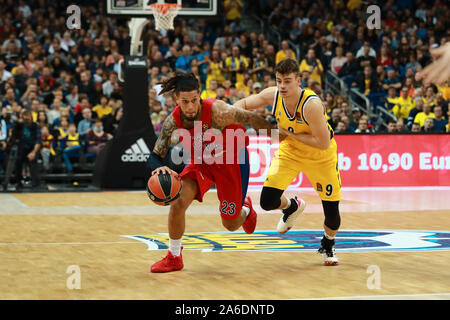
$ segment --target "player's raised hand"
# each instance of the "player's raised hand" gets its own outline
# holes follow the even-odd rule
[[[433,63],[429,65],[422,71],[416,74],[416,80],[418,81],[423,80],[424,84],[427,85],[433,83],[437,85],[441,85],[447,81],[450,77],[450,42],[447,42],[446,44],[438,48],[430,50],[430,54],[437,59]]]

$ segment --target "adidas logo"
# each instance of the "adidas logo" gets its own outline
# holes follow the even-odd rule
[[[131,147],[127,149],[123,155],[121,157],[122,162],[146,162],[150,154],[150,151],[145,142],[143,138],[139,138]]]

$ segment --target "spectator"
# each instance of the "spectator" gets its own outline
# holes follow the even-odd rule
[[[352,82],[355,78],[356,73],[358,72],[359,66],[357,62],[352,53],[353,52],[347,52],[346,55],[346,61],[338,72],[338,76],[344,78],[344,81],[346,81],[347,85],[351,84]]]
[[[191,61],[196,58],[192,55],[192,50],[190,46],[188,45],[184,45],[182,49],[182,55],[177,58],[175,67],[177,72],[186,73],[191,71],[190,69]]]
[[[5,93],[3,102],[2,103],[2,107],[12,106],[14,102],[18,103],[20,102],[18,98],[16,96],[15,92],[13,88],[8,88]]]
[[[358,133],[371,133],[371,132],[368,127],[368,121],[365,119],[360,119],[358,123],[358,125],[357,129],[353,132]]]
[[[114,90],[114,86],[118,83],[118,76],[116,72],[111,72],[109,75],[108,80],[102,84],[102,93],[109,98],[110,98]]]
[[[335,131],[336,134],[351,133],[348,129],[344,121],[339,121],[336,126]]]
[[[87,152],[95,155],[97,157],[106,144],[108,140],[112,139],[113,136],[111,134],[104,132],[103,124],[101,120],[97,118],[94,122],[93,129],[89,131],[87,135],[88,145]]]
[[[396,133],[397,133],[397,122],[394,120],[389,120],[386,128],[386,133],[391,133],[389,134]]]
[[[424,103],[423,106],[423,111],[418,113],[417,114],[414,119],[414,123],[419,123],[420,127],[423,127],[427,118],[431,118],[434,119],[435,117],[435,116],[433,112],[431,112],[431,107],[428,103]]]
[[[98,118],[101,119],[106,115],[111,114],[113,111],[110,105],[109,104],[108,98],[106,96],[102,96],[100,100],[100,104],[95,106],[92,110],[96,113]]]
[[[80,139],[83,140],[87,137],[88,133],[92,130],[93,125],[92,116],[92,111],[87,107],[82,110],[83,121],[82,119],[78,124],[78,132],[80,136]]]
[[[338,123],[341,119],[341,109],[336,107],[331,110],[331,115],[329,120],[328,121],[329,125],[331,126],[333,130],[336,128]]]
[[[364,71],[362,74],[358,74],[353,85],[355,87],[359,89],[360,93],[361,93],[367,96],[371,93],[377,92],[379,86],[376,75],[375,74],[371,66],[366,66],[364,67]]]
[[[79,102],[78,86],[74,84],[70,84],[68,88],[69,94],[66,95],[65,98],[68,103],[71,107],[71,108],[75,108],[76,106]]]
[[[79,157],[81,148],[79,134],[77,133],[75,124],[72,123],[68,125],[67,133],[65,139],[66,144],[62,154],[66,167],[67,173],[72,173],[73,169],[72,164],[70,159],[75,157]]]
[[[383,46],[380,50],[380,54],[378,58],[377,59],[377,65],[385,68],[391,65],[392,65],[392,59],[390,55],[388,54],[388,50],[386,46]]]
[[[322,64],[319,59],[316,58],[315,52],[313,49],[309,49],[306,58],[302,60],[301,64],[300,65],[300,72],[306,71],[310,72],[310,77],[316,81],[320,84],[322,84],[322,80],[321,76],[324,70]]]
[[[78,84],[78,91],[81,95],[81,93],[86,94],[90,101],[94,101],[95,100],[96,92],[95,87],[91,79],[90,72],[88,71],[84,71],[80,73],[80,80]]]
[[[388,90],[388,94],[386,98],[385,96],[385,100],[384,105],[387,110],[392,111],[392,110],[397,103],[397,102],[399,98],[396,93],[396,89],[393,87],[389,87]]]
[[[402,118],[406,120],[408,119],[410,112],[414,107],[414,101],[411,97],[407,96],[409,91],[407,87],[403,87],[401,91],[401,95],[400,96],[396,101],[396,103],[392,110],[392,112],[396,118]]]
[[[412,108],[408,116],[408,118],[407,127],[411,129],[412,125],[414,122],[415,117],[418,113],[423,111],[423,105],[424,103],[422,97],[417,97],[414,99],[415,105],[413,109]]]
[[[267,59],[266,59],[264,54],[264,50],[260,49],[257,50],[256,58],[253,62],[253,66],[251,72],[253,76],[253,80],[256,82],[262,82],[264,81],[264,77],[267,73],[271,73],[271,69],[269,68]]]
[[[201,99],[216,98],[217,94],[216,92],[218,85],[216,80],[210,80],[209,89],[206,89],[201,92]]]
[[[22,181],[23,179],[22,172],[23,164],[27,163],[30,169],[32,186],[34,189],[40,185],[40,180],[39,171],[37,165],[37,154],[41,145],[41,133],[37,123],[33,122],[31,112],[27,110],[23,110],[20,115],[20,117],[13,127],[11,135],[8,139],[8,145],[17,145],[18,149],[15,165],[16,179],[16,184],[19,189],[23,187]]]
[[[416,61],[416,55],[415,51],[410,51],[409,56],[409,61],[405,66],[405,68],[407,71],[410,67],[412,70],[413,74],[415,74],[417,70],[418,66],[419,68],[420,63]]]
[[[393,87],[397,90],[401,88],[402,86],[401,80],[397,77],[394,69],[389,69],[387,73],[387,77],[384,81],[383,84],[383,89],[387,91],[390,88],[388,87]]]
[[[422,130],[425,133],[435,133],[435,131],[433,129],[434,122],[432,121],[435,119],[430,118],[426,118]]]
[[[225,14],[225,18],[227,22],[227,24],[229,24],[236,21],[241,19],[241,15],[243,7],[242,1],[240,0],[225,0],[224,3]]]
[[[351,118],[351,119],[350,123],[348,127],[353,133],[356,130],[359,124],[359,120],[360,120],[362,114],[360,110],[360,109],[355,107],[355,108],[352,109]]]
[[[396,123],[396,128],[397,132],[401,134],[409,132],[408,131],[405,127],[404,119],[403,118],[399,118]]]
[[[42,128],[49,125],[48,119],[47,115],[45,111],[38,111],[37,116],[37,117],[36,121],[40,128]]]
[[[426,88],[425,95],[423,98],[424,102],[430,105],[430,107],[434,107],[436,105],[437,101],[435,93],[433,86],[430,86]]]
[[[14,76],[9,72],[9,71],[5,69],[6,65],[3,59],[0,59],[0,82],[5,82],[10,78]]]
[[[376,69],[377,63],[375,56],[375,53],[368,43],[369,42],[365,42],[364,46],[362,47],[356,56],[358,64],[360,68],[360,70],[363,70],[366,66],[370,66],[374,71]]]
[[[336,56],[332,58],[331,63],[331,71],[336,74],[338,74],[347,61],[347,58],[343,56],[343,48],[339,46],[337,47],[336,48]]]
[[[41,146],[40,153],[43,163],[44,170],[48,172],[50,169],[50,161],[51,157],[56,155],[56,153],[53,147],[54,139],[53,135],[50,134],[49,130],[48,125],[46,126],[42,126],[41,129]]]
[[[433,112],[435,116],[436,117],[432,120],[434,121],[433,127],[433,131],[436,132],[445,132],[446,125],[448,124],[448,119],[445,119],[443,115],[443,110],[441,106],[439,105],[438,105],[434,107]]]
[[[415,123],[415,121],[412,125],[411,129],[411,133],[420,133],[421,131],[421,127],[419,123]]]
[[[249,62],[245,57],[240,54],[240,50],[238,46],[232,46],[232,55],[227,57],[225,62],[225,66],[228,73],[228,79],[237,84],[239,83],[242,84],[244,83],[244,74],[249,66]]]
[[[296,56],[292,49],[291,49],[287,40],[283,40],[281,43],[281,49],[276,53],[276,57],[275,62],[277,64],[281,61],[288,58],[295,60],[296,60]]]

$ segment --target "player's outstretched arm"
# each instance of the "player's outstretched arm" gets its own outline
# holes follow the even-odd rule
[[[437,59],[432,64],[428,65],[425,69],[420,72],[416,74],[416,80],[419,81],[423,79],[425,85],[432,83],[439,85],[441,85],[450,79],[450,42],[447,42],[446,44],[438,48],[430,50],[431,55]]]
[[[167,167],[163,165],[163,159],[166,157],[170,147],[172,133],[178,128],[174,119],[171,115],[166,118],[163,124],[160,135],[155,143],[154,148],[150,155],[149,160],[149,164],[152,170],[152,175],[160,172],[165,173],[170,173],[172,170]]]
[[[257,109],[261,107],[264,107],[273,103],[274,97],[276,91],[276,87],[269,87],[260,92],[260,93],[252,95],[237,101],[237,102],[232,105],[246,110],[252,110]]]
[[[324,109],[321,100],[317,99],[311,99],[304,107],[304,113],[305,119],[309,125],[311,130],[311,134],[301,133],[296,134],[282,128],[279,128],[281,134],[284,134],[292,137],[308,145],[319,149],[324,150],[328,149],[330,142],[330,133],[324,113]]]
[[[213,127],[222,130],[227,126],[233,124],[245,126],[248,125],[256,130],[263,129],[267,129],[267,134],[270,135],[271,133],[271,129],[274,129],[274,126],[263,117],[253,112],[239,108],[239,107],[229,105],[221,100],[217,100],[213,102],[212,111],[212,123]]]

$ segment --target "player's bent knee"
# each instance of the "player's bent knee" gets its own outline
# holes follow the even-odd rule
[[[338,230],[340,226],[341,222],[341,220],[339,210],[339,201],[322,201],[323,208],[324,210],[325,220],[324,224],[329,228],[332,230]]]
[[[260,206],[263,210],[267,211],[274,210],[279,208],[281,204],[281,197],[284,191],[285,190],[282,190],[270,187],[263,187],[260,198]]]
[[[184,213],[187,209],[192,201],[187,200],[189,199],[180,198],[176,200],[175,200],[171,206],[171,211],[173,211],[175,213]]]
[[[240,227],[240,225],[235,221],[237,220],[230,220],[222,219],[222,223],[225,228],[229,231],[235,231],[239,229]]]

